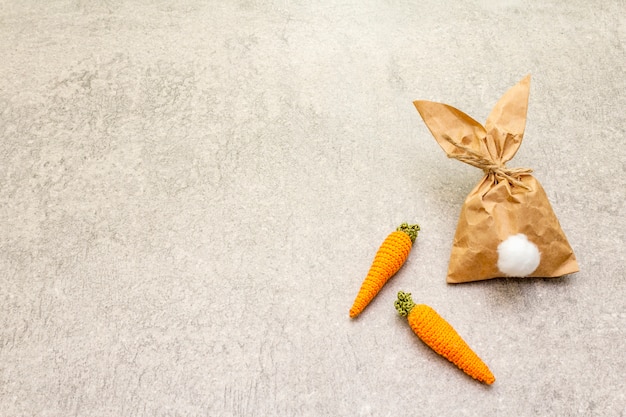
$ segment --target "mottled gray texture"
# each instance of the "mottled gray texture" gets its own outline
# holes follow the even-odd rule
[[[229,1],[1,1],[0,11],[0,415],[7,416],[546,416],[626,416],[626,294],[625,261],[626,5],[623,0],[521,1]],[[529,72],[533,77],[525,142],[510,166],[530,166],[545,189],[580,262],[581,272],[558,280],[497,280],[453,286],[445,283],[448,255],[461,203],[480,177],[478,170],[446,158],[413,108],[412,99],[444,101],[483,121],[498,97]],[[498,379],[491,388],[478,384],[421,344],[393,308],[396,291],[411,291],[416,301],[430,304],[446,317],[487,362]],[[402,221],[419,222],[423,229],[407,264],[356,322],[348,318],[349,307],[379,243]]]

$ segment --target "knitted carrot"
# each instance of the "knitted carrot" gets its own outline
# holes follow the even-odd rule
[[[494,382],[495,378],[487,366],[471,349],[447,321],[442,318],[437,312],[430,307],[422,304],[416,305],[411,298],[411,294],[400,291],[394,304],[400,315],[408,317],[408,321],[412,329],[417,336],[437,353],[447,359],[473,378],[490,385]]]
[[[418,225],[410,225],[403,223],[395,231],[388,235],[378,250],[367,275],[363,282],[350,311],[350,317],[354,318],[358,316],[373,299],[378,293],[387,281],[398,271],[405,262],[420,229]]]

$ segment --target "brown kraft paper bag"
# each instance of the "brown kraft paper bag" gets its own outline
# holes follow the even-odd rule
[[[525,128],[530,82],[530,76],[526,76],[497,102],[484,126],[456,108],[440,103],[416,100],[414,104],[432,134],[448,156],[482,169],[485,175],[467,197],[462,207],[452,247],[447,276],[448,283],[460,283],[508,276],[523,277],[557,277],[579,271],[577,261],[543,188],[527,168],[506,168],[505,163],[512,159],[520,146]]]

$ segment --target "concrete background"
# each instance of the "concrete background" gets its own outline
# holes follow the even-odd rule
[[[626,416],[626,282],[625,260],[626,2],[620,1],[310,1],[2,1],[0,8],[0,415],[9,416]],[[462,201],[482,175],[477,169],[446,158],[412,106],[413,99],[442,100],[483,121],[498,98],[528,72],[533,75],[525,141],[510,166],[530,166],[546,191],[579,260],[581,272],[558,279],[502,279],[454,286],[444,283],[449,251]],[[397,290],[411,291],[417,301],[430,304],[452,323],[490,367],[498,380],[491,388],[477,383],[423,345],[392,307]],[[378,245],[402,221],[419,222],[423,230],[406,264],[356,322],[348,319],[348,310]]]

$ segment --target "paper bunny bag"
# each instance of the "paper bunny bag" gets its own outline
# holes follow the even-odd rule
[[[508,276],[523,277],[557,277],[579,271],[577,261],[543,188],[527,168],[509,168],[504,165],[516,154],[521,143],[525,127],[530,83],[529,75],[507,92],[495,105],[484,126],[456,108],[440,103],[416,100],[414,104],[432,134],[448,156],[482,169],[485,175],[467,197],[462,207],[452,247],[447,276],[448,283],[460,283]]]

